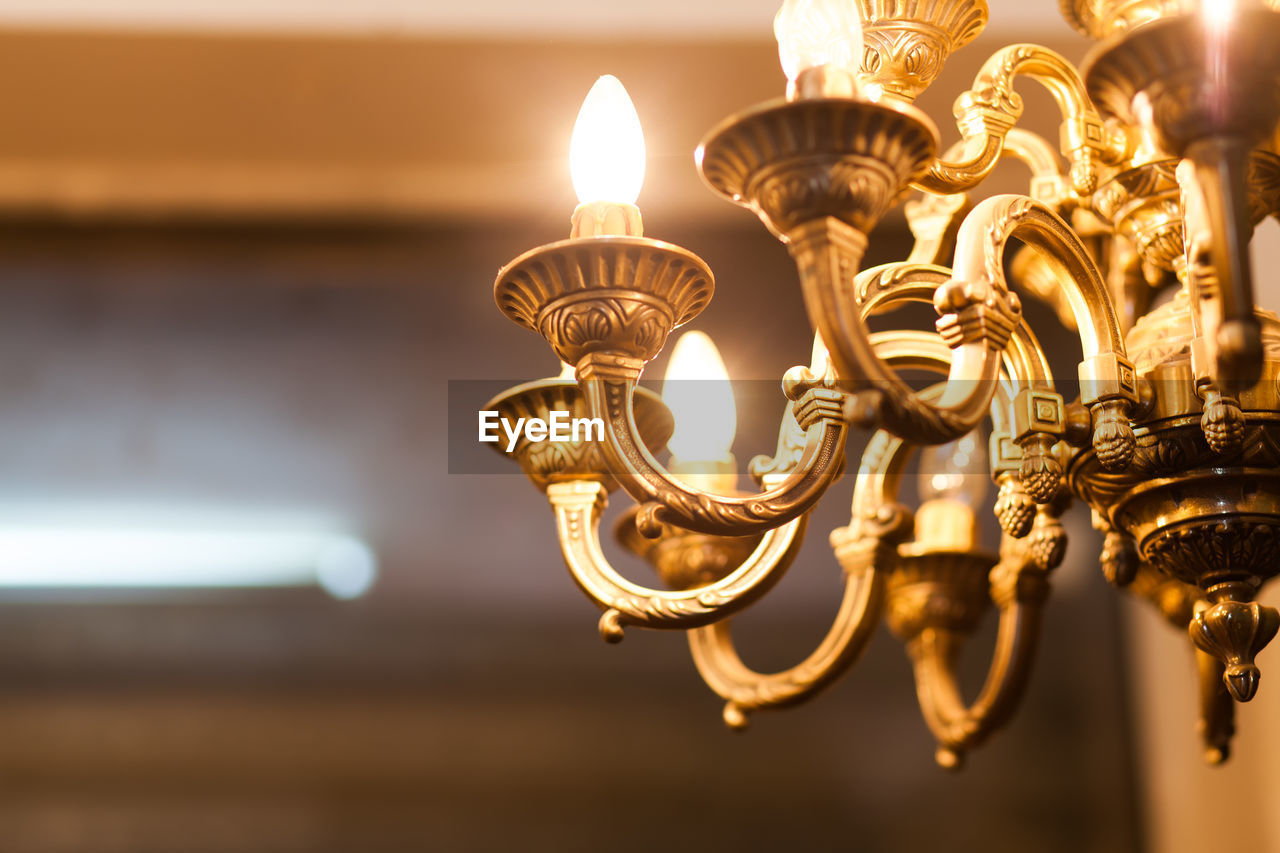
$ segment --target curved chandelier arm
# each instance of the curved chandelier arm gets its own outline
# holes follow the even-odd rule
[[[1006,535],[1003,541],[1001,560],[992,571],[992,593],[1000,612],[993,655],[983,687],[973,704],[965,704],[958,682],[957,662],[965,636],[960,632],[938,627],[925,628],[908,641],[908,652],[913,661],[918,698],[922,713],[939,746],[937,761],[945,767],[958,767],[964,752],[976,746],[1011,717],[1024,692],[1037,647],[1044,604],[1048,594],[1047,570],[1037,562],[1035,540],[1016,540]]]
[[[1007,293],[1003,269],[1004,250],[1013,237],[1040,253],[1062,284],[1064,296],[1076,320],[1084,358],[1079,367],[1081,402],[1091,410],[1093,425],[1092,443],[1101,464],[1110,471],[1126,468],[1135,450],[1135,439],[1127,414],[1139,401],[1135,369],[1126,356],[1120,327],[1103,279],[1083,244],[1069,226],[1046,206],[1022,195],[996,195],[978,204],[960,227],[953,269],[953,281],[939,288],[934,304],[941,313],[968,306],[973,288],[981,292],[990,287]]]
[[[896,261],[860,272],[855,281],[855,298],[865,317],[876,315],[906,302],[932,304],[936,290],[952,278],[952,270],[943,266]],[[1021,321],[1012,331],[1008,345],[1001,355],[1006,376],[1000,378],[1000,382],[1011,381],[1010,399],[1022,388],[1052,391],[1054,387],[1052,373],[1044,351],[1026,323]],[[874,333],[876,354],[883,360],[902,359],[901,366],[922,366],[913,359],[910,352],[913,347],[926,347],[922,355],[931,367],[946,363],[951,354],[940,337],[911,332],[908,345],[895,345],[887,333]],[[995,429],[1006,429],[1006,424],[997,421]],[[993,417],[1000,418],[1003,413],[993,412]],[[940,348],[947,351],[940,356]]]
[[[690,652],[701,675],[711,689],[726,700],[724,718],[729,727],[740,728],[747,724],[747,712],[764,708],[779,708],[803,702],[830,684],[859,659],[874,632],[882,610],[885,591],[886,566],[891,564],[899,544],[912,534],[912,513],[895,500],[908,454],[904,439],[880,429],[873,435],[862,456],[852,502],[850,525],[832,532],[830,542],[845,573],[845,588],[839,611],[823,640],[803,662],[777,673],[760,673],[746,666],[734,647],[729,619],[689,633]],[[889,365],[944,369],[952,354],[936,336],[918,331],[878,332],[871,339],[874,349]],[[925,390],[922,397],[930,403],[943,392],[940,386]],[[929,271],[919,270],[915,286],[927,286]],[[868,299],[868,311],[878,303]]]
[[[900,470],[906,459],[901,439],[879,430],[868,444],[857,479],[854,500],[854,517],[849,526],[832,532],[831,543],[845,573],[844,593],[838,613],[823,640],[803,662],[777,673],[758,673],[744,664],[734,647],[729,620],[689,632],[690,650],[700,674],[713,691],[725,699],[724,720],[731,728],[745,727],[749,710],[784,707],[803,702],[830,684],[859,659],[879,623],[885,592],[885,575],[881,567],[912,530],[912,512],[884,497],[896,492]]]
[[[1052,181],[1063,177],[1057,153],[1050,142],[1039,134],[1022,128],[1013,128],[1007,134],[1004,145],[1004,153],[1022,162],[1031,172],[1033,185],[1039,181]],[[1033,192],[1028,194],[1038,198],[1037,194]]]
[[[748,711],[764,708],[779,708],[801,703],[832,683],[859,659],[876,630],[883,605],[885,584],[883,573],[875,571],[872,558],[853,553],[892,545],[893,537],[909,531],[911,514],[902,507],[891,507],[864,526],[876,525],[880,532],[863,534],[862,542],[841,542],[837,547],[847,548],[843,561],[846,574],[843,598],[833,622],[820,644],[799,664],[777,673],[759,673],[743,663],[734,646],[729,619],[689,632],[688,638],[693,659],[700,674],[709,687],[727,701],[723,713],[726,724],[733,728],[745,728]]]
[[[1055,391],[1047,358],[1029,326],[1020,319],[1002,353],[1004,372],[997,385],[997,396],[1003,392],[1002,402],[990,407],[994,432],[1005,434],[1019,452],[1001,450],[1000,467],[1015,467],[1018,473],[1016,485],[1007,475],[1000,475],[1001,497],[995,509],[1004,529],[1019,539],[1029,531],[1034,503],[1046,504],[1056,496],[1061,484],[1061,466],[1051,447],[1065,431],[1065,408],[1060,395]],[[951,271],[935,265],[887,264],[861,273],[855,281],[855,296],[866,317],[902,302],[931,302],[937,288],[950,281]],[[939,336],[913,332],[875,333],[876,356],[895,364],[934,370],[948,362],[952,354]]]
[[[967,193],[941,194],[922,192],[919,198],[906,202],[904,210],[914,242],[906,264],[945,264],[951,258],[959,225],[972,208]],[[1013,157],[1027,166],[1031,173],[1028,195],[1057,210],[1068,204],[1079,203],[1080,197],[1071,191],[1062,172],[1057,151],[1045,138],[1033,132],[1016,127],[1007,132],[1001,153],[1001,157]],[[961,157],[966,143],[959,141],[942,155],[943,160]]]
[[[1054,98],[1063,117],[1062,148],[1070,161],[1070,183],[1075,192],[1088,195],[1098,187],[1098,164],[1119,162],[1124,155],[1128,140],[1108,133],[1088,96],[1078,71],[1058,53],[1035,44],[1014,44],[993,53],[976,76],[972,88],[958,97],[953,110],[962,134],[963,149],[957,160],[939,159],[916,185],[932,193],[947,194],[973,189],[995,168],[1008,135],[1023,112],[1022,100],[1013,89],[1014,77],[1027,76],[1042,84]]]
[[[712,584],[687,590],[654,590],[628,581],[610,565],[600,546],[599,522],[607,501],[605,488],[596,481],[576,480],[548,484],[547,495],[555,514],[558,536],[564,559],[576,583],[604,612],[598,625],[603,638],[611,643],[621,641],[625,625],[665,629],[688,629],[703,626],[739,611],[766,593],[788,569],[801,545],[808,516],[803,516],[765,533],[751,555],[736,569]]]
[[[846,428],[843,413],[845,394],[816,382],[812,388],[800,383],[792,386],[795,419],[805,433],[805,443],[793,469],[764,492],[742,496],[715,495],[689,488],[668,473],[653,457],[640,439],[633,416],[633,396],[643,363],[639,360],[608,353],[591,352],[578,363],[578,377],[591,415],[602,419],[605,428],[602,448],[614,476],[631,497],[642,504],[635,523],[642,534],[657,537],[664,522],[695,532],[724,536],[756,535],[800,517],[817,502],[842,469]]]
[[[828,217],[801,225],[789,234],[789,249],[795,261],[810,322],[826,344],[838,377],[856,391],[850,406],[850,419],[859,424],[880,426],[918,444],[939,444],[964,435],[985,417],[1000,372],[1001,354],[1021,315],[1017,297],[1004,291],[972,289],[959,300],[966,303],[953,312],[954,322],[940,330],[951,347],[950,383],[938,402],[926,402],[877,356],[856,295],[855,277],[866,243],[866,236],[841,221]]]

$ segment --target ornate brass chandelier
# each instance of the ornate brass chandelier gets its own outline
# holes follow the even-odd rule
[[[1056,52],[1019,43],[996,51],[953,107],[961,140],[940,150],[938,130],[911,102],[937,78],[949,53],[975,39],[989,18],[985,0],[786,0],[775,21],[788,94],[728,118],[706,136],[695,156],[702,177],[715,192],[755,213],[793,256],[816,343],[813,361],[781,380],[788,403],[775,456],[751,463],[759,491],[738,492],[730,459],[655,461],[674,428],[668,408],[637,382],[672,330],[696,317],[713,296],[713,274],[698,256],[643,235],[635,200],[643,170],[643,143],[628,99],[608,77],[588,97],[573,144],[578,206],[569,239],[536,248],[507,264],[494,284],[498,308],[515,323],[540,333],[574,373],[513,388],[487,406],[513,419],[562,411],[603,421],[603,440],[516,441],[513,455],[551,503],[565,560],[577,584],[603,611],[599,631],[616,642],[626,626],[687,631],[694,661],[734,727],[745,726],[748,712],[806,701],[856,661],[883,614],[913,660],[920,704],[944,766],[953,766],[1011,715],[1030,671],[1051,571],[1062,561],[1067,539],[1059,519],[1074,496],[1087,503],[1106,538],[1100,562],[1108,580],[1149,600],[1190,637],[1198,659],[1202,738],[1211,763],[1226,759],[1233,730],[1233,702],[1252,699],[1260,681],[1255,657],[1280,628],[1280,613],[1253,600],[1261,585],[1280,571],[1280,319],[1255,307],[1247,247],[1255,223],[1280,209],[1280,14],[1254,0],[1062,0],[1068,22],[1100,43],[1079,70]],[[846,580],[843,602],[827,635],[809,657],[783,673],[752,672],[735,653],[728,618],[765,595],[788,568],[804,536],[808,513],[842,471],[848,432],[877,429],[860,458],[849,524],[830,535]],[[973,502],[937,475],[914,513],[899,496],[909,455],[924,448],[929,473],[972,468],[989,422],[989,475],[1002,536],[998,556],[978,547]],[[1048,300],[1078,333],[1083,359],[1066,398],[1021,311],[1020,292]],[[652,561],[668,588],[654,589],[625,579],[605,560],[597,531],[608,493],[619,486],[638,503],[618,527],[622,544]],[[1000,616],[989,676],[975,702],[965,704],[956,680],[957,651],[992,603]],[[871,229],[914,189],[905,210],[916,244],[904,262],[860,270]],[[1020,77],[1043,84],[1062,112],[1060,150],[1021,127]],[[968,200],[1005,155],[1026,162],[1033,175],[1028,193]],[[937,331],[870,332],[866,318],[911,302],[933,304]],[[930,370],[946,380],[921,391],[903,379],[902,371]],[[1152,309],[1165,287],[1176,295]]]

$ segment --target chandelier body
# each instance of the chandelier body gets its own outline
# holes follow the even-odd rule
[[[912,658],[921,710],[938,743],[937,761],[950,768],[1009,718],[1028,679],[1051,575],[1067,547],[1060,517],[1075,496],[1087,503],[1105,537],[1100,563],[1107,580],[1151,602],[1193,643],[1199,672],[1201,733],[1210,762],[1228,757],[1234,702],[1252,699],[1261,677],[1254,658],[1280,628],[1280,613],[1253,600],[1280,567],[1280,319],[1255,307],[1247,247],[1255,223],[1280,211],[1280,14],[1262,5],[1243,6],[1222,17],[1169,0],[1068,0],[1063,10],[1074,27],[1102,42],[1079,69],[1049,49],[1020,43],[998,50],[954,103],[959,142],[941,150],[939,130],[910,102],[937,79],[947,56],[976,37],[988,20],[985,1],[787,0],[776,24],[789,95],[730,117],[708,134],[695,157],[710,189],[751,211],[789,248],[817,343],[812,364],[788,371],[781,383],[787,402],[776,453],[749,466],[760,491],[739,492],[731,463],[694,478],[674,460],[669,471],[654,458],[671,433],[671,416],[637,381],[674,329],[695,318],[713,296],[712,272],[682,248],[645,237],[633,199],[581,198],[570,239],[535,248],[503,268],[494,287],[499,309],[513,321],[542,335],[577,376],[513,388],[487,407],[537,417],[557,408],[602,419],[604,439],[518,445],[515,458],[551,503],[565,560],[576,582],[602,610],[600,633],[615,642],[629,626],[687,631],[694,662],[737,728],[750,712],[804,702],[856,662],[882,616]],[[788,568],[805,536],[808,513],[844,469],[847,434],[858,427],[876,430],[859,461],[850,523],[830,536],[845,577],[844,599],[828,633],[809,657],[778,674],[751,671],[734,651],[729,617],[764,596]],[[913,512],[899,495],[908,459],[917,450],[965,439],[988,423],[993,509],[1003,532],[998,555],[978,548],[973,507],[951,494],[928,497]],[[1079,335],[1083,358],[1067,399],[1022,313],[1020,293],[1047,300]],[[618,524],[620,542],[655,565],[666,589],[633,583],[610,566],[600,547],[599,525],[608,492],[619,487],[638,503]],[[986,608],[1000,614],[988,677],[975,701],[965,704],[956,677],[957,654]],[[903,262],[860,270],[869,235],[884,215],[915,190],[905,209],[916,245]],[[1030,78],[1050,91],[1062,117],[1059,147],[1020,127],[1019,78]],[[911,302],[932,303],[938,314],[935,331],[870,332],[866,318]],[[968,199],[1006,155],[1027,163],[1032,176],[1027,194]],[[933,371],[945,380],[920,392],[898,377],[902,369]],[[1152,310],[1164,288],[1176,294]]]

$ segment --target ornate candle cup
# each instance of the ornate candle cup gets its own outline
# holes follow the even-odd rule
[[[619,485],[610,472],[601,453],[599,441],[585,434],[566,441],[550,440],[535,442],[522,433],[511,454],[534,485],[544,493],[551,483],[578,480],[600,482],[607,491],[613,491]],[[585,419],[591,417],[575,380],[550,378],[516,386],[505,391],[485,404],[484,409],[498,412],[500,417],[516,423],[521,418],[549,421],[552,412],[566,412],[571,419]],[[651,452],[659,452],[671,436],[674,426],[672,416],[657,394],[642,388],[635,395],[635,418],[637,429]],[[494,449],[503,455],[508,455],[495,443]]]
[[[877,93],[911,102],[936,79],[949,55],[977,37],[986,25],[989,15],[986,0],[933,0],[911,4],[896,3],[891,0],[857,0],[863,24],[861,30],[865,48],[857,76],[864,91]]]

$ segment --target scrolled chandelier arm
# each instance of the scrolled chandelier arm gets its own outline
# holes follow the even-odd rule
[[[1000,560],[991,571],[989,596],[998,609],[997,633],[988,672],[978,695],[970,704],[963,700],[956,665],[966,635],[946,627],[926,627],[907,640],[922,714],[939,745],[936,757],[940,765],[950,768],[958,766],[965,752],[978,745],[1011,717],[1026,688],[1040,635],[1044,605],[1048,595],[1048,572],[1061,560],[1063,535],[1050,507],[1039,507],[1034,524],[1045,532],[1020,540],[1006,533],[1002,541]]]
[[[1055,99],[1062,116],[1062,153],[1069,159],[1071,190],[1087,197],[1097,187],[1099,166],[1120,162],[1129,144],[1123,134],[1108,132],[1089,98],[1079,72],[1060,54],[1035,44],[1014,44],[995,52],[978,72],[971,88],[956,99],[954,111],[962,137],[960,152],[937,160],[917,183],[920,188],[936,194],[949,194],[974,189],[989,175],[1000,159],[1008,134],[1012,132],[1023,111],[1022,101],[1012,87],[1016,77],[1027,77],[1041,83]]]
[[[886,574],[876,568],[875,551],[893,547],[910,532],[911,513],[904,506],[883,505],[861,518],[855,534],[844,527],[832,533],[832,545],[844,571],[844,590],[838,610],[825,636],[809,655],[797,664],[779,672],[759,673],[742,662],[734,645],[730,619],[689,632],[688,638],[692,659],[707,686],[726,701],[723,713],[726,724],[735,729],[746,727],[750,711],[768,708],[781,708],[804,702],[833,682],[858,660],[878,627],[884,599]],[[888,440],[883,433],[878,440]]]
[[[865,238],[849,226],[831,217],[791,231],[789,248],[796,262],[809,319],[828,347],[838,376],[860,391],[850,414],[864,425],[883,423],[894,433],[921,443],[944,443],[970,431],[985,415],[1000,369],[1001,353],[1019,316],[1017,303],[993,299],[991,306],[970,301],[952,313],[957,323],[964,308],[971,308],[969,314],[978,314],[976,332],[959,338],[952,364],[953,393],[937,403],[926,403],[877,357],[861,312],[851,293]]]
[[[611,566],[601,548],[598,527],[607,500],[603,485],[592,481],[569,481],[551,484],[546,491],[555,516],[558,538],[567,567],[584,594],[604,610],[598,626],[604,640],[615,643],[623,638],[624,625],[668,629],[692,629],[723,618],[745,607],[766,593],[783,576],[803,542],[806,518],[802,517],[767,531],[742,563],[711,584],[687,590],[656,590],[628,581]]]
[[[987,288],[995,288],[1007,292],[1003,270],[1004,249],[1013,237],[1041,253],[1056,272],[1065,300],[1075,315],[1084,358],[1080,365],[1081,402],[1091,410],[1093,422],[1092,443],[1102,465],[1110,470],[1123,469],[1132,458],[1136,444],[1127,413],[1140,402],[1135,369],[1126,356],[1124,344],[1111,300],[1099,271],[1073,230],[1059,217],[1043,205],[1023,196],[995,196],[977,205],[962,224],[957,240],[952,282],[938,289],[938,310],[964,308],[985,297]]]
[[[735,649],[729,619],[689,633],[690,651],[699,673],[710,688],[725,700],[724,719],[733,728],[745,728],[751,710],[783,708],[806,700],[828,686],[859,659],[879,623],[888,575],[886,569],[899,544],[911,535],[912,513],[895,499],[906,458],[903,439],[880,430],[871,439],[857,474],[849,525],[831,532],[831,545],[845,575],[844,591],[838,612],[819,645],[801,662],[780,672],[760,673],[745,665]],[[947,351],[934,346],[934,362],[920,355],[919,347],[904,346],[903,335],[874,335],[870,341],[888,363],[901,365],[946,362]],[[925,394],[926,400],[939,394],[936,388]]]
[[[718,495],[689,487],[666,471],[641,442],[633,417],[633,398],[642,366],[633,360],[593,352],[579,361],[578,376],[590,412],[604,421],[604,454],[621,485],[641,506],[636,525],[643,534],[656,536],[664,523],[703,533],[730,536],[758,534],[800,517],[819,500],[829,485],[841,472],[847,426],[843,416],[845,394],[832,387],[798,385],[791,390],[795,397],[795,419],[804,432],[804,443],[795,466],[763,492],[739,496]]]

